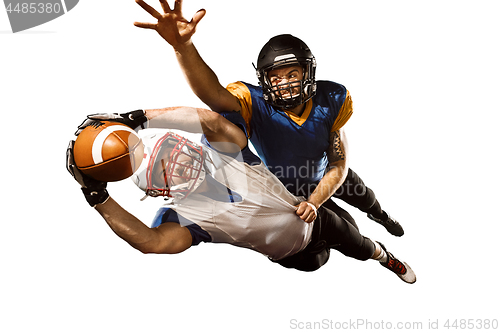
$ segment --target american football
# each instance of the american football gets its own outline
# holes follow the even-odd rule
[[[143,143],[134,130],[127,126],[117,122],[111,122],[107,121],[99,122],[86,127],[78,136],[74,146],[74,158],[76,166],[85,174],[97,180],[108,182],[119,181],[130,177],[138,168],[143,160],[144,150]]]

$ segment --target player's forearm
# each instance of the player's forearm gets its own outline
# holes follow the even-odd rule
[[[175,48],[175,52],[178,62],[186,80],[194,93],[206,104],[214,111],[218,112],[225,111],[238,111],[239,105],[236,98],[231,95],[220,83],[217,76],[214,72],[204,61],[191,41]]]
[[[169,108],[144,110],[146,116],[149,120],[148,127],[159,128],[177,129],[193,133],[203,133],[211,144],[217,149],[222,151],[236,153],[247,145],[247,139],[243,132],[235,125],[226,120],[225,118],[215,112],[206,109],[187,107],[171,107]]]
[[[189,107],[166,107],[168,108],[154,109],[144,109],[145,114],[148,119],[148,127],[153,128],[160,128],[177,129],[193,133],[204,133],[210,129],[208,126],[210,123],[209,117],[205,115],[211,111]]]
[[[322,179],[318,185],[315,190],[310,196],[307,201],[318,207],[320,206],[334,194],[343,183],[347,176],[348,168],[346,160],[342,160],[335,163],[335,165],[331,166],[329,170]]]
[[[144,253],[148,253],[155,252],[154,248],[155,240],[155,234],[153,230],[148,227],[138,219],[124,209],[115,201],[110,197],[105,203],[96,205],[95,208],[104,219],[115,234],[124,240],[136,249]]]
[[[347,140],[343,129],[330,133],[330,145],[327,152],[328,161],[329,163],[328,170],[320,182],[315,190],[308,199],[308,201],[318,207],[331,197],[343,183],[347,176],[348,170],[348,151]]]
[[[149,121],[148,127],[155,128],[177,129],[192,133],[204,133],[209,141],[228,141],[224,139],[224,135],[227,131],[224,125],[227,125],[223,121],[221,116],[214,112],[206,109],[180,106],[181,107],[171,107],[159,109],[150,109],[144,110],[145,114]]]
[[[175,51],[176,56],[181,69],[189,85],[195,94],[205,103],[210,106],[214,103],[216,92],[221,85],[216,75],[208,65],[204,61],[193,44],[190,42],[180,47],[176,48]]]

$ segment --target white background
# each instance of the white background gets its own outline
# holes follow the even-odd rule
[[[496,1],[229,1],[186,0],[184,11],[189,19],[200,7],[207,10],[193,41],[224,85],[237,80],[257,83],[252,65],[262,45],[275,34],[290,33],[306,41],[318,60],[317,78],[337,81],[350,89],[356,112],[345,127],[350,143],[351,167],[374,189],[384,209],[399,220],[407,233],[401,238],[394,237],[353,208],[349,208],[364,235],[383,242],[390,250],[410,264],[418,276],[417,284],[407,285],[375,262],[358,262],[333,251],[329,263],[314,274],[284,269],[255,252],[226,245],[203,244],[178,255],[142,255],[117,238],[93,209],[89,208],[77,184],[65,170],[65,150],[78,124],[91,112],[124,112],[136,109],[181,105],[204,106],[191,92],[178,68],[172,49],[155,32],[134,27],[133,21],[150,21],[150,16],[131,0],[109,1],[85,0],[63,17],[27,31],[12,35],[6,12],[0,9],[0,106],[2,122],[1,205],[0,332],[195,332],[275,332],[302,331],[292,323],[368,321],[375,325],[421,322],[424,329],[437,320],[442,330],[447,319],[499,319],[498,255],[499,197],[497,118],[500,74],[498,40],[500,26]],[[161,200],[139,201],[143,194],[129,181],[108,185],[112,196],[149,225]]]

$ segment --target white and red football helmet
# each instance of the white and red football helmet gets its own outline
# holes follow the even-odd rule
[[[204,181],[206,172],[204,166],[205,154],[203,148],[199,145],[176,133],[169,132],[157,140],[152,150],[144,162],[139,174],[135,177],[134,182],[151,197],[164,196],[180,200],[184,198],[197,189],[200,184]]]

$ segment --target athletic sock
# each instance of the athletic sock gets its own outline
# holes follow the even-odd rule
[[[379,250],[380,252],[380,253],[377,257],[373,258],[373,259],[383,263],[387,262],[388,258],[386,251],[382,248],[378,242],[374,241],[372,241],[374,244],[376,249],[375,251]]]

